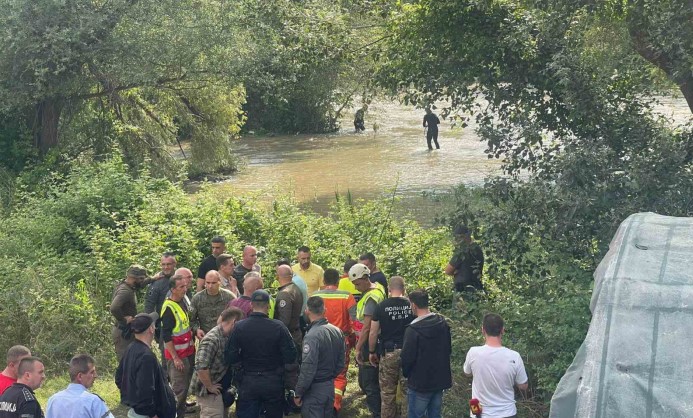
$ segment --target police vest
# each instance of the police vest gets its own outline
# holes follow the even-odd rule
[[[364,312],[365,306],[368,300],[373,300],[377,304],[381,303],[385,298],[385,293],[384,288],[380,283],[375,283],[376,287],[368,291],[359,301],[357,305],[357,320],[362,321],[364,320]]]
[[[178,303],[170,299],[166,299],[162,306],[161,315],[162,317],[166,309],[170,308],[175,318],[175,325],[172,331],[172,341],[178,357],[185,358],[195,353],[195,349],[192,332],[190,325],[189,318],[187,314]],[[165,359],[173,359],[168,349],[165,349]]]

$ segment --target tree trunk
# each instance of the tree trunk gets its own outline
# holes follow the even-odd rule
[[[692,114],[693,112],[693,79],[679,85],[680,89],[688,104],[689,108]]]
[[[46,99],[35,106],[35,116],[33,130],[34,140],[34,144],[39,150],[41,155],[45,155],[49,150],[57,145],[59,140],[58,133],[58,128],[62,106],[56,99]]]

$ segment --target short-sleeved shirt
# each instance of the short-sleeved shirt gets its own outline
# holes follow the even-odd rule
[[[517,352],[504,347],[493,347],[486,345],[469,348],[463,368],[465,373],[473,375],[472,388],[472,398],[477,398],[483,407],[484,417],[492,418],[513,416],[517,413],[514,396],[514,386],[526,383],[528,379],[521,356]]]
[[[29,386],[15,382],[0,396],[0,418],[44,418],[43,413],[33,391]]]
[[[365,304],[363,312],[364,317],[367,316],[371,316],[371,319],[375,315],[375,311],[377,310],[378,305],[373,299],[369,299]],[[369,348],[368,335],[362,333],[361,338],[366,338],[362,347],[362,357],[367,360],[369,356]]]
[[[221,326],[216,326],[207,333],[200,343],[197,350],[195,358],[195,370],[209,370],[210,378],[213,383],[219,383],[228,370],[228,365],[224,359],[224,353],[229,337],[224,335]],[[206,387],[200,382],[196,372],[194,373],[191,384],[195,395],[203,397],[207,395]]]
[[[379,271],[371,274],[370,275],[369,279],[371,283],[378,283],[382,285],[385,290],[384,292],[387,297],[388,293],[388,285],[386,276],[381,272],[383,271]]]
[[[449,263],[455,268],[454,282],[467,286],[471,286],[479,290],[483,289],[481,277],[483,271],[484,261],[483,251],[477,243],[474,242],[468,245],[464,244],[457,247]]]
[[[312,262],[307,269],[303,270],[299,263],[292,265],[292,271],[296,274],[303,278],[307,286],[307,294],[311,294],[318,290],[322,285],[323,281],[324,271],[322,267]]]
[[[237,286],[241,295],[244,291],[244,278],[246,274],[252,271],[256,272],[261,275],[261,267],[259,264],[255,264],[249,269],[242,265],[244,264],[239,264],[235,266],[232,274],[233,278],[235,278],[237,282]]]
[[[5,374],[0,373],[0,395],[9,387],[14,383],[16,382],[16,379],[3,375]]]
[[[70,383],[66,389],[58,392],[49,398],[46,411],[46,418],[114,418],[104,401],[98,396],[88,391],[82,384]]]
[[[201,263],[198,269],[197,278],[201,279],[205,279],[206,274],[211,270],[217,270],[217,259],[212,255],[207,256]]]
[[[384,349],[388,349],[401,348],[403,343],[405,329],[415,318],[411,310],[410,303],[408,299],[401,297],[391,297],[379,303],[371,321],[377,321],[380,326],[380,339]]]

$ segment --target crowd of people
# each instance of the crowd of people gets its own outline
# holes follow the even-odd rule
[[[196,409],[202,418],[226,418],[233,404],[238,418],[279,418],[299,411],[304,418],[338,417],[347,385],[347,373],[353,350],[358,367],[358,383],[372,417],[441,418],[443,391],[452,387],[450,324],[442,315],[429,311],[429,294],[423,289],[409,291],[404,277],[394,276],[387,280],[372,252],[346,262],[341,272],[312,263],[310,247],[299,247],[295,264],[280,259],[273,266],[278,285],[274,298],[264,288],[267,269],[259,267],[257,248],[245,246],[239,264],[226,251],[224,237],[211,239],[211,253],[198,267],[196,277],[190,269],[178,266],[175,254],[163,253],[159,272],[150,278],[145,268],[134,264],[127,269],[124,279],[116,285],[109,310],[115,319],[112,335],[118,362],[115,378],[122,402],[128,409],[127,418],[181,418]],[[474,398],[472,416],[488,418],[516,416],[514,388],[526,389],[527,378],[520,355],[502,346],[503,320],[497,314],[485,315],[482,330],[487,344],[469,350],[463,372],[473,375],[472,394]],[[43,363],[26,348],[18,344],[8,351],[7,366],[0,375],[0,418],[43,418],[43,412],[34,394],[45,379]],[[70,386],[50,397],[46,410],[46,418],[113,418],[104,400],[89,391],[97,376],[94,358],[78,353],[69,363]],[[454,230],[458,246],[444,273],[452,276],[457,291],[470,296],[482,289],[483,252],[471,238],[470,230],[463,226]],[[138,313],[137,290],[146,288],[144,311]],[[158,355],[152,350],[156,341]]]

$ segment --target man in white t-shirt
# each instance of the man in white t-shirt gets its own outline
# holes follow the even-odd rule
[[[467,354],[463,369],[466,375],[473,376],[472,389],[472,397],[478,400],[483,410],[482,418],[515,418],[517,413],[514,394],[514,385],[524,392],[528,386],[528,379],[521,356],[517,352],[502,346],[501,338],[504,331],[503,320],[499,315],[490,313],[483,317],[482,332],[485,338],[485,345],[470,348]]]

